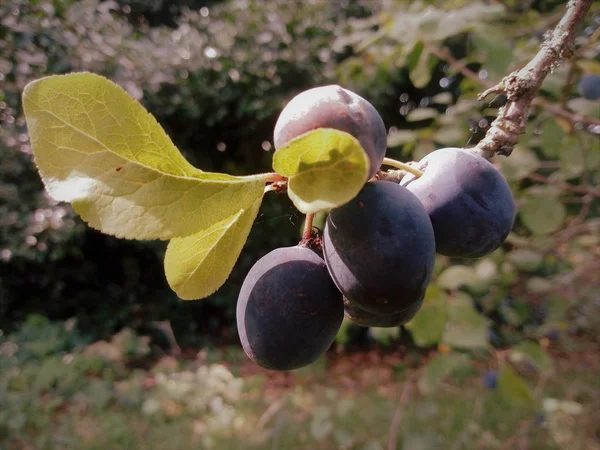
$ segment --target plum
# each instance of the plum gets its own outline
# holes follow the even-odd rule
[[[491,390],[495,389],[497,385],[498,373],[497,371],[489,371],[485,373],[484,378],[484,386],[487,388]]]
[[[348,300],[344,298],[344,314],[350,321],[357,325],[365,327],[395,327],[406,324],[408,322],[413,318],[422,306],[423,300],[418,301],[405,310],[397,313],[389,314],[376,314],[364,311],[354,305]]]
[[[262,367],[274,370],[290,370],[302,367],[314,361],[327,350],[334,340],[343,320],[343,303],[342,296],[331,279],[323,259],[310,249],[302,247],[287,247],[274,250],[258,260],[249,272],[241,288],[237,304],[236,315],[238,331],[242,345],[249,358]]]
[[[579,91],[584,98],[591,100],[596,100],[600,99],[600,75],[594,74],[587,74],[581,78],[578,85]]]
[[[353,307],[366,312],[380,315],[391,314],[400,314],[420,302],[431,277],[435,259],[435,246],[433,230],[429,217],[417,197],[400,185],[387,181],[368,182],[353,200],[331,211],[327,219],[323,236],[323,252],[327,267],[336,285]]]
[[[331,128],[349,133],[357,139],[367,154],[370,162],[369,179],[373,176],[381,166],[387,147],[386,129],[383,120],[377,111],[368,101],[356,94],[337,85],[328,85],[307,90],[294,97],[283,109],[276,123],[274,131],[274,143],[275,149],[279,149],[295,138],[310,131],[322,128]]]
[[[423,204],[431,219],[435,233],[436,251],[441,254],[452,257],[477,258],[492,252],[502,244],[513,227],[516,213],[516,208],[511,191],[503,175],[486,159],[464,150],[456,148],[445,148],[433,152],[423,158],[417,167],[425,172],[419,179],[410,174],[403,178],[400,184],[416,195]]]

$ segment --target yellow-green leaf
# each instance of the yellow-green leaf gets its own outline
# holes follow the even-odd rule
[[[122,89],[107,79],[91,73],[76,73],[67,75],[42,78],[27,85],[23,94],[24,109],[36,164],[48,192],[54,199],[72,203],[75,210],[91,227],[118,237],[137,239],[166,239],[194,234],[252,205],[263,193],[264,179],[259,176],[241,177],[203,172],[187,162],[152,115]]]
[[[274,155],[273,164],[275,171],[284,176],[288,177],[288,195],[298,210],[306,214],[340,206],[355,197],[367,181],[369,169],[369,160],[358,140],[348,133],[333,129],[318,129],[304,134],[293,140],[287,145],[279,149]]]
[[[167,248],[164,263],[166,277],[169,284],[179,297],[185,300],[192,300],[206,297],[216,291],[225,282],[234,266],[245,243],[253,223],[258,213],[262,198],[253,203],[250,208],[242,210],[202,231],[190,236],[172,239]]]
[[[510,402],[522,404],[531,404],[534,400],[533,396],[529,388],[525,382],[507,363],[503,363],[500,367],[498,378],[498,390],[504,399]]]

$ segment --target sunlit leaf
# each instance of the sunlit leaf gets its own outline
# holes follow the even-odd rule
[[[425,50],[421,52],[417,62],[415,66],[409,72],[409,77],[414,86],[419,89],[422,89],[428,85],[431,79],[434,66],[432,65],[432,61],[435,61],[434,57],[428,52]]]
[[[288,195],[298,210],[304,213],[314,213],[322,210],[339,206],[347,202],[356,196],[367,180],[369,169],[369,160],[359,141],[349,134],[338,130],[330,129],[318,129],[300,136],[276,152],[273,159],[273,168],[280,174],[289,178],[288,183]]]
[[[436,109],[432,108],[418,108],[413,110],[406,116],[406,121],[413,122],[431,119],[436,117],[440,114]]]
[[[200,171],[186,161],[154,118],[137,102],[122,89],[103,77],[89,73],[77,73],[68,75],[43,78],[26,85],[23,96],[23,103],[36,164],[48,192],[55,200],[71,202],[76,212],[92,227],[108,234],[131,239],[165,239],[192,234],[226,218],[251,205],[262,196],[265,182],[258,177],[237,177]]]
[[[433,135],[433,140],[438,143],[448,145],[461,145],[466,143],[468,139],[468,131],[466,127],[456,126],[448,126],[442,127],[435,131]]]
[[[165,272],[169,284],[179,297],[186,300],[203,298],[213,293],[225,282],[234,266],[245,243],[253,223],[257,215],[262,199],[260,198],[246,210],[242,210],[202,231],[190,236],[172,239],[168,245],[164,260]]]
[[[400,130],[393,132],[388,135],[387,144],[388,148],[397,147],[406,143],[415,141],[417,139],[417,135],[415,132],[408,130]]]

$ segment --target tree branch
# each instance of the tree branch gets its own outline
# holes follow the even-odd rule
[[[576,32],[592,3],[592,0],[569,0],[565,14],[549,37],[545,40],[536,56],[523,68],[508,75],[499,84],[488,89],[478,97],[481,101],[491,93],[503,93],[507,95],[507,104],[500,109],[497,117],[484,137],[473,151],[488,159],[497,154],[510,155],[519,138],[520,134],[524,133],[528,108],[531,104],[537,91],[550,71],[558,66],[561,60],[568,58],[574,53],[572,47]]]
[[[479,77],[477,73],[467,67],[465,64],[453,57],[448,49],[444,47],[440,48],[428,42],[423,42],[428,51],[439,59],[446,62],[465,77],[470,79],[488,88],[496,87],[496,84],[490,80]],[[585,126],[596,125],[600,125],[600,119],[593,118],[580,113],[573,112],[565,107],[554,104],[541,97],[537,97],[532,100],[531,104],[542,108],[556,117],[560,117],[567,120],[573,124],[580,123]]]

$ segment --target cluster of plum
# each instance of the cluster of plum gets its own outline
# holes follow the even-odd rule
[[[395,327],[410,321],[421,307],[426,289],[432,276],[436,252],[451,257],[478,258],[498,248],[512,229],[516,211],[511,191],[502,174],[486,159],[462,149],[446,148],[432,152],[414,166],[422,172],[421,176],[408,174],[398,183],[373,179],[383,161],[386,149],[386,128],[376,109],[363,98],[338,86],[325,86],[303,92],[290,101],[281,113],[275,128],[274,139],[276,150],[303,133],[320,128],[335,128],[356,137],[370,159],[370,180],[351,201],[329,212],[323,233],[321,249],[303,245],[276,249],[259,260],[249,272],[241,288],[236,311],[238,330],[245,353],[258,365],[274,370],[289,370],[307,365],[324,353],[332,343],[344,317],[359,325],[370,327]]]

